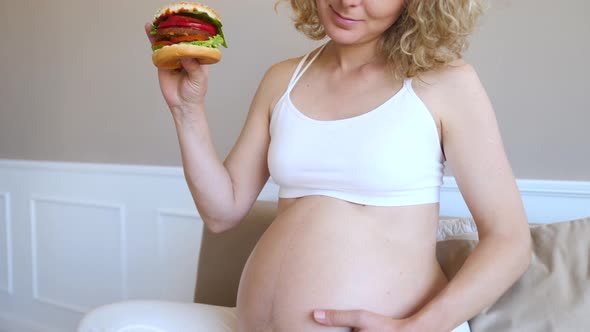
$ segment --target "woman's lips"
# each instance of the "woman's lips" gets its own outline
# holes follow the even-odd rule
[[[335,17],[338,22],[345,24],[353,24],[361,21],[359,20],[357,20],[343,16],[336,11],[331,5],[330,8],[334,14]]]

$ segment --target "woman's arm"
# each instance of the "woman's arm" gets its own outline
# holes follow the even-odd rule
[[[213,145],[204,105],[208,79],[207,67],[200,65],[197,61],[190,59],[182,63],[184,70],[179,72],[168,70],[157,70],[162,94],[171,111],[176,128],[186,180],[197,208],[206,226],[213,232],[220,232],[230,229],[239,223],[250,209],[269,177],[267,162],[267,151],[270,140],[269,133],[270,110],[282,88],[286,87],[290,68],[294,68],[293,61],[286,61],[270,68],[265,75],[253,99],[248,116],[240,136],[224,163],[219,159]],[[146,26],[146,33],[153,44],[153,38],[149,33],[149,22]]]
[[[269,177],[266,160],[267,149],[270,140],[268,130],[270,100],[265,89],[266,77],[261,83],[255,96],[242,131],[232,150],[224,162],[219,159],[213,145],[204,107],[194,107],[189,117],[174,116],[177,133],[186,180],[198,210],[205,223],[211,231],[218,233],[232,228],[244,217],[257,197]]]
[[[269,128],[271,109],[287,84],[290,71],[293,66],[292,61],[285,61],[271,67],[265,74],[252,101],[247,118],[236,143],[223,163],[218,158],[213,146],[204,110],[197,110],[196,116],[183,121],[175,120],[182,156],[186,179],[197,207],[209,229],[214,232],[222,232],[230,229],[238,224],[248,212],[269,178],[269,172],[267,164],[267,154],[270,141]]]
[[[494,302],[526,271],[531,259],[531,239],[527,220],[519,192],[505,152],[493,109],[488,97],[474,69],[469,65],[461,63],[439,74],[436,91],[443,107],[438,107],[437,113],[440,117],[444,152],[463,197],[477,225],[480,241],[461,269],[445,288],[412,317],[422,331],[448,331],[476,315]]]

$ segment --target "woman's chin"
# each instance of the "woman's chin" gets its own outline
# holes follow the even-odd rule
[[[338,34],[327,34],[331,41],[336,44],[346,46],[351,46],[359,43],[360,39],[356,36],[350,34],[340,33]]]
[[[362,34],[357,32],[349,31],[338,29],[326,29],[326,33],[330,40],[339,45],[346,46],[353,46],[358,44],[362,44],[366,43],[366,37]]]

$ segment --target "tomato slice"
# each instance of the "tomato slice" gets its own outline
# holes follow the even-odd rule
[[[165,22],[172,23],[192,22],[207,24],[209,24],[203,21],[193,17],[182,15],[173,15],[167,18]]]
[[[204,35],[189,35],[187,36],[179,36],[172,39],[171,40],[172,43],[176,43],[194,41],[205,41],[209,39],[210,38]]]
[[[216,27],[213,25],[197,19],[191,17],[180,15],[173,15],[163,22],[159,24],[158,28],[179,27],[184,27],[200,29],[207,32],[212,35],[216,35],[217,33]]]

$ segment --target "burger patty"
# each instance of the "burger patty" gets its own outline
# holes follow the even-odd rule
[[[158,29],[155,35],[156,41],[160,41],[169,40],[181,36],[193,36],[195,35],[204,36],[208,38],[212,36],[208,32],[201,30],[192,28],[172,27],[170,28]]]

